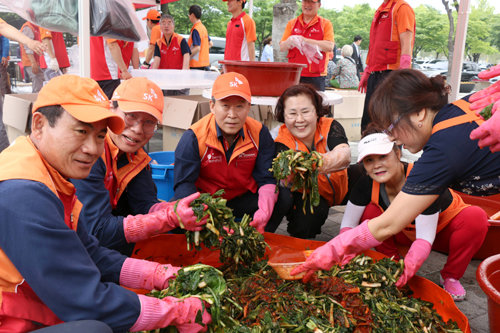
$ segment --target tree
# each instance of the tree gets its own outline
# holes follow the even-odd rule
[[[416,32],[413,53],[413,58],[416,58],[418,53],[425,51],[429,52],[434,51],[439,55],[439,53],[446,53],[447,49],[447,45],[446,22],[443,14],[441,14],[438,10],[428,6],[421,5],[415,8]]]
[[[491,21],[495,22],[494,8],[488,5],[487,0],[480,0],[477,6],[472,7],[471,13],[469,19],[466,42],[465,49],[466,54],[469,59],[475,62],[478,62],[481,54],[493,54],[499,52],[493,45],[493,37],[494,32],[490,23]]]

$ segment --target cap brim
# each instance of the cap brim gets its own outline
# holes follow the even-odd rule
[[[149,18],[147,17],[143,17],[142,20],[147,20]]]
[[[214,99],[219,100],[232,96],[238,96],[243,98],[250,103],[251,103],[251,96],[242,92],[220,92],[222,93],[215,94],[213,95]]]
[[[160,112],[154,107],[148,104],[135,102],[118,100],[118,104],[120,109],[125,112],[145,112],[151,115],[156,118],[159,123],[162,123],[162,113]]]
[[[108,126],[114,133],[119,134],[122,132],[125,126],[124,121],[120,116],[115,114],[108,108],[92,105],[76,105],[66,104],[61,106],[75,118],[83,122],[87,123],[91,123],[99,121],[106,119],[108,120]]]
[[[358,163],[362,161],[366,156],[373,155],[386,155],[390,153],[394,146],[394,142],[389,142],[391,143],[386,143],[382,144],[374,145],[365,151],[359,154],[358,157],[357,161]]]

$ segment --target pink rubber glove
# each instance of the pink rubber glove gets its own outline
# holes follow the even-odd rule
[[[276,202],[278,198],[278,194],[276,191],[276,185],[272,184],[267,184],[260,187],[258,191],[258,205],[259,209],[254,213],[253,219],[250,223],[250,225],[256,228],[258,232],[263,233],[266,226],[271,216]]]
[[[371,72],[367,66],[364,71],[358,86],[358,91],[362,93],[366,93],[368,79]]]
[[[489,79],[500,75],[500,64],[497,65],[490,68],[480,72],[477,76],[481,79]]]
[[[120,272],[120,285],[131,288],[152,290],[153,289],[162,290],[167,288],[170,279],[174,279],[177,275],[177,271],[181,268],[169,264],[165,265],[150,261],[130,258],[126,258]]]
[[[416,273],[430,254],[432,246],[429,242],[423,239],[416,239],[412,244],[409,250],[404,259],[404,272],[400,277],[396,284],[397,287],[401,287],[405,285]]]
[[[328,270],[336,263],[344,265],[360,252],[367,249],[380,245],[381,243],[373,237],[369,230],[367,225],[369,220],[366,220],[359,226],[343,233],[334,238],[327,243],[317,249],[307,258],[305,263],[295,268],[291,271],[291,275],[296,275],[300,273],[305,272],[304,280],[307,281],[316,270]]]
[[[160,203],[156,204],[151,208],[153,212],[143,215],[128,216],[124,218],[123,223],[125,237],[128,243],[137,242],[149,238],[154,235],[167,232],[179,226],[184,229],[192,231],[198,231],[202,230],[203,226],[206,222],[206,218],[196,223],[196,217],[190,206],[191,202],[200,196],[198,192],[180,200],[175,211],[175,202],[167,203]]]
[[[483,109],[490,104],[494,103],[492,110],[492,115],[500,108],[500,81],[498,81],[488,87],[477,92],[473,94],[469,97],[469,102],[471,102],[470,107],[471,110],[476,110],[478,114]]]
[[[352,229],[351,227],[343,227],[345,228],[341,228],[339,232],[339,235],[344,233],[344,232],[348,231]]]
[[[411,56],[407,54],[401,54],[400,59],[400,64],[399,69],[407,69],[411,68]]]
[[[492,117],[486,121],[477,128],[470,133],[470,140],[479,140],[477,145],[481,148],[488,146],[491,152],[496,152],[500,151],[500,112],[497,112],[492,115]]]
[[[167,297],[160,299],[143,295],[138,295],[141,305],[141,312],[136,322],[130,329],[131,332],[135,332],[147,330],[152,330],[166,327],[172,325],[176,327],[180,333],[194,333],[206,331],[208,325],[211,321],[211,317],[204,308],[201,300],[195,297],[191,297],[183,299],[179,299],[172,297]],[[195,323],[197,312],[201,310],[203,326]]]

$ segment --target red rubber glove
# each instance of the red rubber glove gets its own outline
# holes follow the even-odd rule
[[[130,329],[131,332],[135,332],[147,330],[152,330],[166,327],[172,325],[176,327],[180,333],[194,333],[206,331],[207,326],[211,321],[211,317],[204,308],[202,301],[200,299],[193,297],[183,299],[179,299],[172,297],[167,297],[160,299],[143,295],[138,295],[141,305],[141,312],[136,322]],[[201,310],[203,326],[195,323],[197,312]]]
[[[359,226],[348,231],[344,232],[317,249],[306,259],[305,263],[295,268],[291,271],[291,275],[296,275],[300,273],[305,272],[304,280],[307,281],[316,270],[328,270],[336,263],[344,265],[360,252],[367,249],[380,245],[382,243],[375,239],[369,230],[367,224],[369,220],[366,220]]]
[[[144,289],[151,290],[153,289],[162,290],[167,288],[169,280],[175,278],[180,267],[173,266],[168,264],[166,266],[159,263],[145,260],[126,258],[120,272],[120,284],[126,287],[138,289]]]
[[[477,128],[470,133],[470,140],[479,140],[477,145],[481,148],[488,146],[492,152],[496,152],[500,151],[500,112],[497,112],[492,115],[492,117],[486,121]]]
[[[400,64],[399,69],[407,69],[411,68],[411,56],[407,54],[401,54],[400,59]]]
[[[416,273],[430,254],[432,246],[429,242],[423,239],[416,239],[412,244],[409,250],[404,259],[404,272],[400,277],[396,284],[397,287],[401,287],[407,283]]]
[[[258,205],[259,209],[254,213],[253,219],[250,223],[250,225],[256,228],[258,232],[263,233],[266,226],[271,216],[276,202],[278,197],[278,193],[276,191],[276,185],[272,184],[267,184],[260,187],[258,191]]]
[[[143,215],[128,216],[124,218],[123,223],[124,232],[127,242],[131,243],[140,241],[149,238],[154,235],[167,232],[179,226],[184,229],[192,231],[199,231],[203,229],[203,226],[206,222],[206,218],[196,223],[196,217],[190,206],[191,202],[200,196],[198,192],[180,200],[175,211],[175,202],[163,203],[156,204],[151,208],[150,213]]]
[[[358,91],[362,93],[366,93],[368,79],[371,72],[367,66],[364,71],[358,86]]]

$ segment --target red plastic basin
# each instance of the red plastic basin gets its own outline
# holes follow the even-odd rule
[[[490,218],[489,223],[490,223],[486,237],[482,245],[473,257],[475,259],[484,259],[500,253],[500,220],[491,220]],[[500,210],[500,194],[485,197],[473,196],[458,192],[457,193],[461,196],[465,203],[481,207],[487,214],[490,217]]]
[[[480,264],[476,272],[476,278],[479,285],[488,298],[488,307],[489,327],[491,333],[500,333],[500,254],[497,254],[486,259]]]
[[[257,96],[279,96],[289,87],[299,83],[301,70],[307,66],[303,64],[275,62],[242,61],[226,60],[222,60],[218,62],[223,65],[223,69],[225,73],[230,72],[236,72],[245,76],[249,82],[251,89],[252,95]]]

